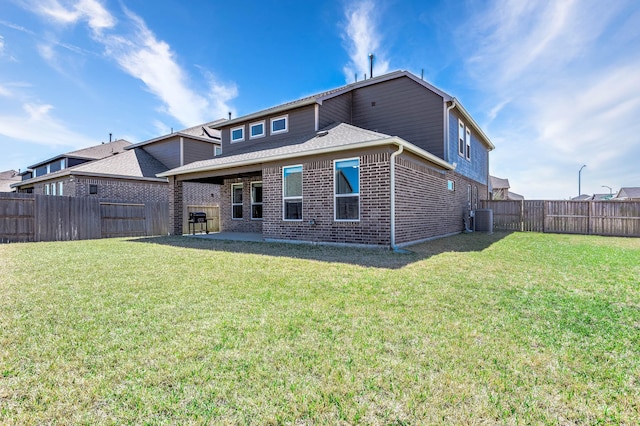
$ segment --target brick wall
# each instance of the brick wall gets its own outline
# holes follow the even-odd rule
[[[74,196],[79,197],[93,197],[105,199],[129,201],[139,201],[168,202],[169,196],[166,182],[149,182],[135,181],[123,179],[115,179],[92,177],[75,176],[74,183],[75,189]],[[90,194],[90,185],[97,185],[97,194]]]
[[[220,230],[227,232],[253,232],[258,233],[262,232],[263,226],[263,220],[255,219],[251,219],[251,182],[262,181],[262,177],[256,176],[249,178],[241,178],[225,179],[224,183],[220,189]],[[235,183],[243,183],[243,215],[242,219],[232,219],[231,194],[231,185]],[[263,216],[264,214],[264,201],[263,203]],[[265,190],[263,184],[263,191]]]
[[[184,183],[175,179],[174,177],[170,177],[169,180],[169,218],[170,224],[169,229],[172,235],[183,235],[183,217],[184,213],[183,206],[183,187]]]
[[[463,231],[464,227],[464,216],[469,211],[468,194],[468,185],[471,185],[472,204],[477,204],[474,196],[481,200],[487,198],[486,186],[480,184],[451,171],[442,171],[432,168],[425,164],[402,155],[396,162],[396,243],[401,244]],[[455,186],[454,192],[448,189],[448,180],[453,181]]]
[[[212,184],[189,182],[185,182],[183,185],[183,201],[185,205],[214,206],[220,206],[220,191],[221,187],[220,185]]]
[[[303,167],[303,221],[284,221],[282,210],[282,167],[267,167],[263,168],[264,203],[263,210],[264,214],[263,237],[269,239],[375,245],[390,245],[389,196],[389,152],[360,156],[360,221],[338,222],[334,221],[334,198],[333,159],[310,160],[302,163]],[[336,159],[354,157],[350,155]]]

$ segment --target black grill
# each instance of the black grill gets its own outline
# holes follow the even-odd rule
[[[189,230],[192,234],[196,234],[196,224],[199,224],[199,231],[201,232],[205,231],[208,235],[209,231],[208,230],[208,225],[207,216],[205,212],[189,212],[189,218],[188,222],[189,226]],[[204,229],[202,228],[204,224]]]

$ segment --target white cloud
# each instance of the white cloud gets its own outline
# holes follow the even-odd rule
[[[22,107],[24,114],[0,116],[0,134],[12,139],[24,141],[42,145],[57,146],[61,145],[66,146],[78,147],[85,146],[95,143],[84,136],[77,133],[69,129],[61,122],[52,115],[53,106],[49,104],[35,103],[24,103]]]
[[[589,166],[582,173],[583,192],[602,191],[601,184],[612,186],[639,184],[637,171],[632,173],[633,151],[637,149],[640,124],[636,119],[640,114],[640,54],[635,47],[640,41],[640,35],[620,37],[621,29],[633,3],[571,2],[495,2],[463,23],[456,33],[463,53],[468,59],[467,70],[487,105],[484,111],[488,132],[498,147],[492,155],[491,172],[510,179],[513,190],[530,198],[566,198],[577,195],[577,171],[583,163]],[[618,43],[610,43],[617,37]]]
[[[374,53],[374,76],[386,73],[389,68],[389,64],[388,60],[384,59],[385,53],[380,46],[380,41],[382,37],[376,27],[375,10],[376,5],[373,1],[365,0],[353,4],[347,7],[345,11],[346,22],[345,33],[343,37],[351,61],[344,68],[345,78],[348,83],[352,82],[356,73],[358,75],[358,79],[362,79],[365,74],[370,75],[370,69],[369,54]]]
[[[149,29],[143,19],[122,6],[127,19],[119,25],[111,13],[97,0],[83,0],[67,1],[63,3],[59,0],[47,0],[31,4],[36,12],[61,24],[76,24],[80,22],[86,22],[92,32],[93,39],[105,47],[106,55],[117,63],[123,71],[144,83],[149,92],[161,100],[162,106],[161,111],[175,118],[184,126],[190,126],[224,116],[232,109],[227,103],[238,95],[234,84],[224,84],[207,74],[206,79],[209,87],[201,91],[192,88],[190,76],[178,62],[177,55],[165,41],[157,39],[156,35]],[[52,43],[39,45],[39,50],[44,59],[60,72],[64,72],[59,66]],[[80,48],[62,43],[54,43],[75,52],[82,52]]]

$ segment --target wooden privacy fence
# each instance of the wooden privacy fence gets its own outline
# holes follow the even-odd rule
[[[85,198],[52,196],[16,193],[0,193],[0,242],[59,241],[92,239],[116,237],[166,235],[168,231],[169,217],[168,202],[132,203]]]
[[[494,230],[519,231],[617,236],[640,237],[640,202],[634,201],[548,201],[536,200],[496,201],[482,200],[482,208],[493,209]]]

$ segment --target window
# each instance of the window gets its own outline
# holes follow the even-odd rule
[[[472,208],[472,189],[471,185],[468,185],[467,198],[467,206],[470,211]]]
[[[214,149],[214,156],[218,156],[222,154],[222,148],[219,146],[215,146]]]
[[[258,138],[266,136],[265,135],[265,123],[263,120],[262,122],[252,123],[250,126],[250,139]]]
[[[63,182],[58,182],[58,194],[59,196],[63,196]]]
[[[94,195],[98,194],[98,185],[94,184],[90,184],[89,187],[89,193],[90,195]]]
[[[334,164],[335,214],[335,220],[339,221],[346,220],[359,220],[359,159],[336,160]]]
[[[237,142],[244,141],[244,126],[233,128],[232,128],[230,132],[231,134],[231,142]]]
[[[286,116],[283,116],[271,119],[271,134],[273,134],[284,133],[288,131],[288,115],[284,115]]]
[[[465,138],[466,144],[466,159],[469,160],[471,159],[471,153],[470,155],[471,147],[471,133],[469,128],[467,126],[466,131],[466,140]]]
[[[458,143],[459,155],[464,156],[465,154],[465,128],[464,124],[461,119],[460,121],[459,119],[458,138]]]
[[[263,202],[262,191],[263,187],[262,182],[251,182],[251,219],[262,219],[263,215]]]
[[[448,190],[451,191],[455,191],[455,182],[451,180],[448,180],[447,185]]]
[[[478,186],[474,185],[473,190],[473,210],[478,209]]]
[[[302,206],[303,202],[302,183],[302,175],[303,169],[302,165],[297,166],[283,167],[283,220],[302,220]]]
[[[51,195],[55,196],[56,194],[57,185],[56,183],[52,183],[50,184],[51,190]]]
[[[50,189],[49,184],[46,184],[44,185],[45,195],[50,195]]]
[[[232,200],[232,219],[242,219],[243,215],[243,183],[237,184],[231,184]]]

